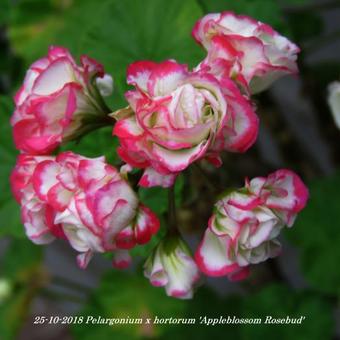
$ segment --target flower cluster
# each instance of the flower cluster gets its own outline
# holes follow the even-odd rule
[[[130,65],[127,72],[127,82],[136,88],[127,92],[126,96],[129,106],[112,114],[118,121],[112,132],[119,138],[121,146],[118,151],[121,158],[132,166],[145,169],[140,185],[147,187],[158,185],[165,187],[172,186],[176,175],[188,167],[191,163],[204,158],[219,166],[221,162],[220,155],[221,151],[244,152],[254,144],[258,131],[258,119],[249,96],[266,88],[275,80],[286,73],[297,73],[296,56],[300,49],[266,25],[244,16],[237,16],[229,11],[221,14],[209,14],[197,22],[193,30],[194,38],[207,49],[207,57],[191,72],[186,65],[179,64],[173,60],[168,60],[158,64],[151,61],[139,61]]]
[[[203,239],[195,255],[196,260],[201,271],[210,276],[222,276],[227,275],[232,280],[239,280],[245,278],[249,272],[249,265],[259,263],[276,256],[280,253],[281,247],[277,237],[284,226],[292,227],[297,214],[305,207],[309,192],[299,177],[289,170],[282,169],[270,174],[267,178],[259,177],[246,182],[245,187],[238,190],[229,192],[223,195],[215,205],[214,213],[211,218]]]
[[[113,112],[106,105],[103,97],[111,95],[114,82],[98,62],[83,55],[78,66],[67,49],[60,47],[50,47],[47,56],[33,63],[27,72],[24,83],[14,98],[15,110],[11,120],[15,145],[20,152],[10,180],[14,196],[21,206],[22,220],[28,237],[36,244],[47,244],[57,238],[67,240],[78,253],[77,260],[80,267],[85,268],[95,252],[112,252],[114,267],[125,268],[130,262],[129,249],[148,242],[158,232],[160,225],[158,218],[150,209],[142,204],[129,182],[129,177],[139,173],[128,174],[134,168],[143,170],[136,182],[143,187],[173,187],[177,176],[193,163],[204,159],[217,167],[222,165],[221,153],[225,151],[242,153],[248,150],[256,141],[259,123],[251,95],[267,88],[273,81],[286,74],[297,72],[296,59],[299,48],[267,25],[247,17],[226,12],[219,14],[208,14],[197,22],[192,33],[197,42],[207,50],[206,58],[192,69],[171,59],[158,63],[151,61],[137,61],[128,66],[127,83],[134,88],[125,93],[128,106]],[[297,213],[305,206],[308,193],[300,178],[289,170],[279,170],[265,178],[257,178],[246,182],[245,188],[228,192],[217,202],[203,239],[194,257],[176,229],[176,218],[169,222],[169,232],[159,242],[145,263],[144,273],[153,285],[165,287],[166,294],[179,298],[191,298],[200,272],[213,276],[226,275],[232,280],[244,279],[249,273],[249,265],[261,262],[278,254],[281,249],[277,237],[284,225],[292,226]],[[61,143],[78,139],[87,133],[105,125],[113,126],[113,133],[119,140],[118,155],[124,163],[120,171],[105,162],[104,156],[92,159],[68,151],[51,156]],[[170,200],[169,206],[174,207],[174,202]],[[171,211],[169,218],[176,213]]]
[[[152,235],[158,231],[159,223],[157,217],[146,207],[140,204],[136,195],[129,185],[115,168],[107,164],[103,158],[91,159],[80,156],[70,152],[65,152],[55,156],[42,156],[20,155],[15,168],[10,178],[13,192],[21,207],[22,219],[28,236],[34,243],[41,244],[51,243],[55,238],[62,238],[67,239],[72,247],[80,253],[77,258],[80,267],[86,267],[94,252],[114,252],[114,264],[119,267],[125,266],[129,249],[136,245],[148,242]]]

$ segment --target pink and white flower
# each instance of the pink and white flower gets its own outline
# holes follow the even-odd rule
[[[74,249],[81,253],[78,257],[78,264],[85,267],[94,252],[116,251],[115,238],[119,232],[128,226],[136,215],[138,200],[137,196],[115,168],[105,163],[104,158],[89,159],[67,152],[56,156],[56,164],[42,164],[41,168],[36,170],[36,191],[41,197],[46,199],[57,210],[55,222],[60,224],[69,242]]]
[[[190,299],[193,295],[193,288],[199,277],[199,271],[196,264],[191,255],[188,247],[183,240],[176,236],[173,237],[167,237],[161,241],[147,260],[144,266],[144,274],[150,281],[152,285],[157,286],[165,287],[166,293],[169,297],[170,296],[182,299]]]
[[[198,68],[207,69],[219,78],[233,78],[248,91],[255,93],[262,91],[267,88],[277,79],[287,74],[295,74],[299,71],[296,64],[297,54],[300,50],[296,45],[272,29],[270,26],[243,15],[237,15],[232,12],[217,13],[209,14],[197,21],[192,32],[194,39],[207,50],[208,54],[204,61],[200,64]]]
[[[16,107],[11,120],[15,145],[20,150],[26,153],[41,155],[51,153],[61,142],[77,138],[87,131],[104,124],[108,110],[101,95],[109,95],[112,88],[112,78],[104,73],[103,66],[87,56],[81,56],[81,66],[77,65],[67,49],[60,47],[50,47],[47,56],[33,63],[27,72],[23,84],[14,98]]]
[[[21,206],[21,218],[25,228],[28,238],[33,242],[37,244],[46,244],[51,242],[56,238],[64,238],[64,235],[60,225],[54,223],[55,212],[53,208],[46,202],[39,199],[35,192],[33,184],[33,174],[37,166],[40,162],[51,161],[53,157],[23,155],[19,155],[18,158],[17,163],[10,177],[10,181],[13,194],[17,201]]]
[[[33,241],[40,244],[50,242],[56,237],[66,238],[74,249],[80,253],[77,258],[79,265],[84,269],[95,252],[114,252],[113,264],[120,268],[125,267],[129,261],[129,255],[127,250],[137,244],[144,244],[158,231],[159,223],[156,215],[148,208],[140,204],[136,195],[127,182],[115,168],[105,163],[104,157],[91,159],[69,152],[64,152],[55,157],[49,156],[37,156],[19,155],[18,163],[10,178],[14,194],[22,208],[22,217],[28,237]]]
[[[215,205],[214,213],[210,219],[209,224],[202,241],[197,250],[195,256],[196,261],[201,271],[210,276],[222,276],[226,275],[232,280],[239,280],[245,278],[249,272],[249,265],[259,263],[276,256],[280,253],[281,247],[277,237],[285,225],[291,227],[297,214],[305,207],[308,197],[308,190],[298,176],[290,170],[281,169],[271,174],[266,178],[260,177],[246,182],[246,187],[230,192],[223,196]]]
[[[131,64],[128,69],[128,84],[135,86],[135,90],[127,91],[126,96],[130,106],[112,114],[118,121],[115,126],[113,132],[120,139],[119,155],[126,162],[132,166],[146,169],[140,182],[141,186],[150,186],[159,185],[167,187],[172,185],[177,174],[188,167],[192,163],[205,157],[214,160],[218,157],[218,153],[223,150],[242,152],[248,149],[254,142],[257,136],[258,120],[249,101],[239,91],[232,81],[227,79],[223,80],[223,86],[213,75],[202,72],[189,72],[186,65],[179,64],[172,59],[158,64],[148,61],[142,61]]]

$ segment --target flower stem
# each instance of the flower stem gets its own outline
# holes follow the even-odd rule
[[[107,113],[103,118],[103,123],[106,123],[106,127],[107,125],[111,125],[113,126],[116,122],[116,120],[108,115]]]
[[[219,191],[219,189],[217,185],[211,180],[209,176],[199,164],[195,163],[193,163],[193,165],[195,168],[205,180],[208,187],[213,191]]]
[[[173,186],[168,189],[168,234],[174,235],[178,234],[177,221],[176,209],[175,194],[174,190],[175,186],[175,183]]]
[[[134,173],[128,173],[128,181],[133,189],[136,191],[138,191],[139,187],[138,184],[143,174],[143,172],[140,168],[139,171]]]

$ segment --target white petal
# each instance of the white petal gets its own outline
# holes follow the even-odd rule
[[[113,79],[110,75],[106,74],[101,78],[96,78],[96,83],[100,93],[103,97],[106,97],[111,95],[113,91],[113,87],[114,83],[113,84]]]

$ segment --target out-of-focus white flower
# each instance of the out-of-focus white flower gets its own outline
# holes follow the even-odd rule
[[[328,96],[327,100],[336,125],[340,130],[340,82],[337,81],[330,84],[329,83],[328,90]]]

